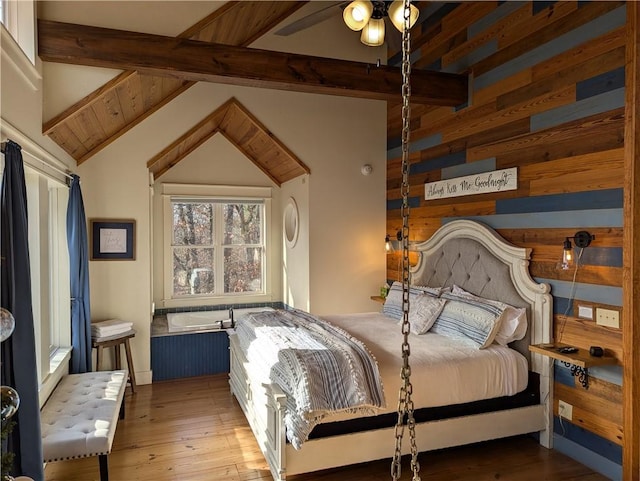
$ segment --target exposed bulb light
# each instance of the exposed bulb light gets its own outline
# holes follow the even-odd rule
[[[385,31],[385,26],[383,18],[375,19],[377,18],[371,18],[365,26],[362,31],[361,38],[362,43],[368,46],[379,46],[384,43]]]
[[[402,32],[404,27],[404,5],[402,0],[396,0],[388,7],[388,15],[390,20],[398,31]],[[415,24],[419,16],[419,10],[414,6],[410,4],[410,29]]]
[[[573,262],[573,250],[571,242],[568,238],[564,241],[563,248],[563,252],[561,268],[564,270],[569,270]]]
[[[595,236],[586,231],[579,231],[572,237],[567,237],[563,244],[563,253],[561,267],[562,270],[569,270],[573,264],[573,247],[570,239],[574,240],[576,247],[583,249],[590,245],[591,241],[595,239]],[[581,256],[582,251],[580,253]]]

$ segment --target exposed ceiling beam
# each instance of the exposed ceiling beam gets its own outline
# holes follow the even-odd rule
[[[171,77],[192,81],[202,81],[321,94],[337,95],[391,101],[397,100],[401,92],[401,69],[396,67],[382,66],[378,67],[363,63],[202,42],[185,39],[50,21],[38,20],[38,49],[41,60],[70,64],[133,70],[154,75]],[[413,70],[411,74],[411,102],[438,105],[457,106],[467,101],[467,78],[460,75],[419,70]]]

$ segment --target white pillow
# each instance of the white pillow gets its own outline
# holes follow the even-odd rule
[[[504,309],[502,317],[498,331],[495,337],[494,342],[505,346],[514,341],[522,339],[526,333],[528,325],[525,308],[518,308],[499,301],[492,300],[476,296],[454,284],[452,294],[472,299],[481,302],[485,302]]]
[[[446,300],[428,295],[421,295],[415,297],[411,302],[409,317],[409,321],[412,333],[417,334],[425,334],[433,325],[444,307]]]
[[[480,349],[488,347],[494,340],[498,330],[503,312],[503,308],[486,303],[477,301],[466,297],[446,293],[441,296],[447,301],[430,331],[453,339],[472,340]]]

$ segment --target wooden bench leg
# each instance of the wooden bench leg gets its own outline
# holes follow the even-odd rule
[[[100,480],[103,481],[108,481],[109,477],[108,472],[108,455],[107,455],[101,454],[103,455],[99,455],[100,475]]]
[[[114,346],[115,356],[115,366],[116,370],[120,370],[122,369],[121,364],[121,359],[120,346],[121,345],[117,344]]]
[[[136,389],[135,371],[133,364],[131,351],[130,346],[129,339],[125,339],[125,349],[128,367],[131,382],[132,392],[135,393]]]
[[[102,363],[103,347],[101,346],[97,346],[96,363],[96,371],[100,371],[101,369]]]

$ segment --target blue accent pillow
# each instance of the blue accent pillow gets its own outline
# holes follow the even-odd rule
[[[464,340],[471,340],[481,349],[487,347],[493,342],[499,327],[502,314],[504,309],[498,306],[485,303],[466,297],[458,296],[444,292],[440,298],[448,300],[432,327],[430,331],[450,338]]]

